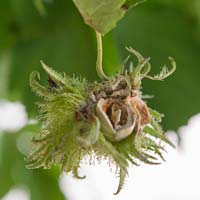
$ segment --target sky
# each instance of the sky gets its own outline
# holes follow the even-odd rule
[[[199,154],[200,150],[200,114],[197,114],[189,119],[187,124],[179,128],[179,131],[182,137],[182,145],[174,149],[166,145],[167,152],[165,155],[166,162],[164,162],[160,165],[156,166],[151,166],[144,164],[138,167],[132,166],[129,169],[129,176],[127,179],[123,189],[119,195],[113,195],[117,188],[118,179],[113,169],[112,172],[105,161],[98,165],[91,165],[82,164],[80,173],[87,176],[87,178],[83,180],[76,180],[70,175],[62,174],[59,179],[60,187],[65,196],[69,200],[123,200],[121,199],[131,200],[135,199],[140,200],[200,200],[200,158]],[[0,121],[0,132],[7,130],[13,132],[23,127],[28,121],[26,110],[24,106],[19,102],[14,102],[0,101],[0,116],[4,116]],[[9,191],[2,200],[30,200],[30,195],[27,189],[23,186],[17,186]],[[167,134],[176,145],[177,139],[173,131],[168,131]]]

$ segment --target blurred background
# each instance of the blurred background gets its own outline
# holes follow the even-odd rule
[[[163,125],[168,134],[177,145],[177,149],[168,148],[168,153],[166,157],[167,162],[159,166],[150,167],[145,165],[131,169],[124,190],[116,197],[112,195],[117,186],[116,174],[110,172],[105,163],[95,166],[83,165],[82,172],[89,176],[86,180],[76,181],[70,175],[60,174],[58,167],[50,170],[27,170],[25,166],[24,155],[30,151],[31,144],[30,139],[33,133],[38,130],[37,119],[37,109],[35,102],[39,100],[31,91],[28,84],[30,73],[35,70],[41,72],[41,81],[46,83],[46,75],[42,70],[39,63],[41,59],[50,66],[61,72],[65,71],[69,75],[85,76],[90,82],[98,79],[95,70],[96,54],[96,46],[95,33],[85,24],[71,0],[0,0],[0,200],[60,200],[64,199],[71,200],[99,200],[124,199],[157,200],[161,199],[182,200],[200,200],[200,192],[198,188],[200,184],[200,162],[199,158],[200,124],[200,43],[200,0],[150,0],[131,10],[127,14],[119,23],[117,27],[103,38],[104,56],[104,67],[107,74],[112,75],[118,71],[120,65],[127,56],[126,46],[130,46],[142,53],[146,57],[151,57],[152,73],[158,72],[163,64],[169,65],[168,56],[174,57],[177,63],[177,69],[175,73],[163,82],[159,82],[147,80],[143,82],[143,93],[156,96],[147,103],[153,108],[165,114]]]

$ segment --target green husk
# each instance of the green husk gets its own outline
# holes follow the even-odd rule
[[[96,115],[95,110],[95,101],[90,98],[91,92],[99,92],[98,94],[104,93],[105,85],[109,84],[112,89],[113,84],[119,84],[122,79],[129,86],[127,90],[130,90],[130,87],[135,87],[135,90],[140,90],[141,80],[146,77],[149,78],[148,74],[150,69],[149,59],[144,59],[139,53],[129,47],[129,51],[137,56],[139,62],[138,66],[134,69],[130,66],[130,71],[125,73],[124,66],[128,60],[122,64],[121,74],[111,78],[108,82],[90,84],[85,79],[75,78],[71,78],[65,75],[61,75],[51,68],[50,68],[42,62],[42,66],[48,76],[49,85],[43,86],[37,81],[41,78],[38,72],[33,72],[30,77],[30,85],[32,89],[38,96],[42,97],[43,100],[38,103],[39,111],[39,120],[42,125],[39,131],[34,136],[33,141],[35,148],[32,152],[26,159],[28,163],[27,165],[28,169],[43,168],[47,169],[55,165],[59,165],[62,171],[71,172],[74,177],[81,179],[86,177],[79,176],[78,171],[82,160],[87,158],[89,164],[96,154],[96,159],[101,160],[108,159],[117,166],[120,180],[118,188],[115,194],[119,193],[123,187],[125,179],[128,174],[128,168],[131,164],[138,166],[140,162],[156,165],[160,163],[160,160],[165,160],[162,154],[165,149],[163,144],[167,144],[174,147],[174,146],[165,135],[160,125],[163,115],[154,110],[149,107],[150,117],[150,123],[138,132],[134,132],[126,138],[118,142],[109,141],[101,130],[101,122]],[[162,70],[161,75],[153,77],[156,80],[167,77],[172,71]]]

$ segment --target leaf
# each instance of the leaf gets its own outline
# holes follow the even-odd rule
[[[131,8],[138,5],[139,4],[144,2],[148,0],[139,0],[141,1],[135,0],[126,0],[126,1],[125,5],[129,8]]]
[[[139,2],[142,2],[138,0],[127,0],[129,1],[123,0],[73,0],[74,3],[78,9],[84,19],[85,23],[92,27],[95,30],[99,32],[103,35],[104,35],[116,26],[116,24],[124,15],[129,8],[135,5]]]

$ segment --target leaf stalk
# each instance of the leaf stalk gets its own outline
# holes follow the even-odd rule
[[[103,52],[102,41],[102,37],[101,33],[100,33],[96,31],[97,45],[97,55],[96,70],[98,75],[100,79],[105,79],[107,80],[108,78],[105,74],[103,70],[102,62],[103,58]]]

